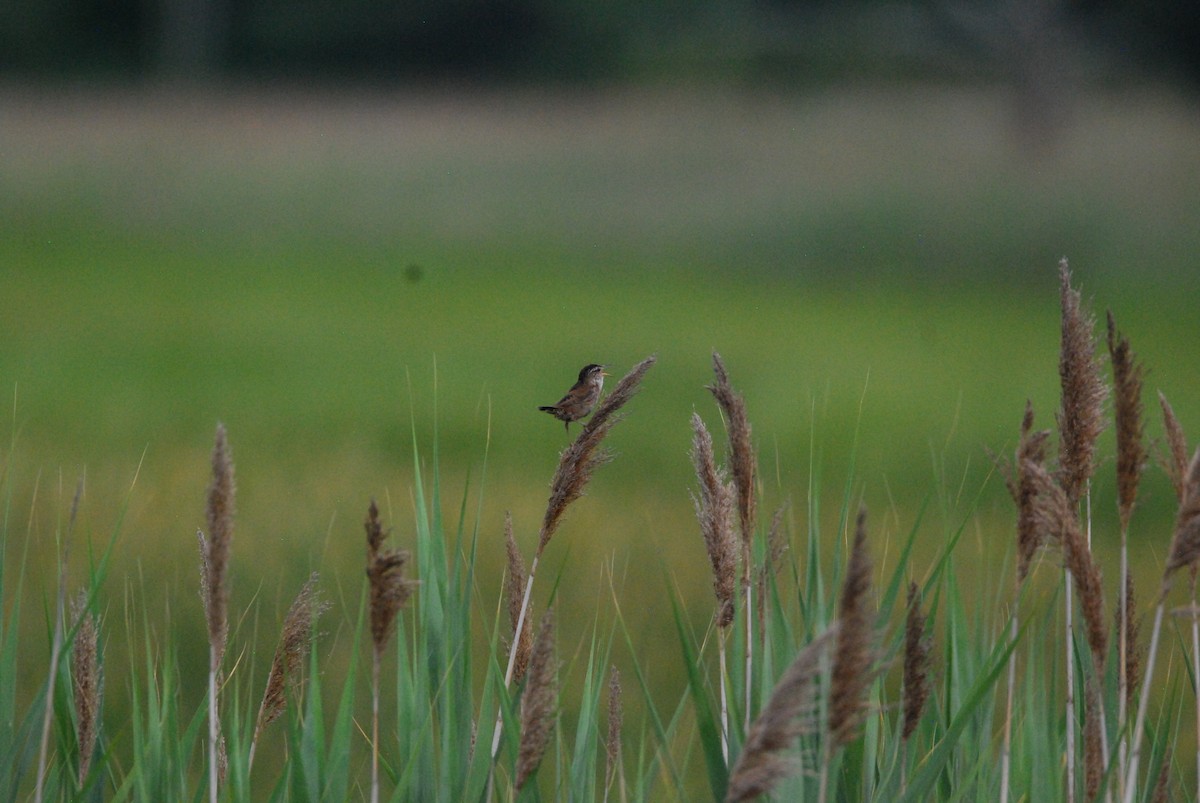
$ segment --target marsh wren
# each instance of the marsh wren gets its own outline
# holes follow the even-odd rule
[[[580,371],[577,382],[572,386],[565,396],[554,405],[540,406],[539,410],[546,412],[564,422],[568,434],[570,423],[582,419],[591,413],[601,396],[604,378],[607,374],[603,371],[604,366],[597,364],[588,364]]]

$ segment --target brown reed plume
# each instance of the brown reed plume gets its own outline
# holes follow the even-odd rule
[[[520,791],[539,766],[553,731],[558,701],[557,678],[558,667],[555,655],[555,621],[553,608],[549,608],[543,616],[539,626],[530,663],[528,680],[521,698],[520,711],[520,737],[516,769],[515,788]]]
[[[623,802],[626,798],[625,784],[621,758],[622,754],[622,734],[623,714],[622,691],[619,671],[613,665],[610,672],[608,710],[608,726],[606,742],[605,801],[615,781],[619,787],[619,797]]]
[[[716,623],[723,630],[733,622],[737,549],[732,520],[734,489],[725,479],[724,471],[715,465],[712,438],[698,413],[692,413],[693,444],[691,454],[700,489],[698,496],[693,493],[693,501],[713,573],[713,587],[717,604]]]
[[[1180,568],[1194,565],[1200,558],[1200,448],[1198,448],[1189,463],[1182,482],[1182,494],[1177,513],[1174,531],[1168,560],[1164,571],[1163,590],[1164,596],[1168,588],[1170,575]]]
[[[506,512],[504,529],[508,566],[505,583],[505,595],[512,629],[514,634],[511,649],[515,650],[513,681],[519,683],[523,678],[528,666],[533,643],[532,619],[526,617],[522,623],[521,613],[523,592],[526,581],[526,571],[524,562],[514,537],[511,513]]]
[[[1127,710],[1132,710],[1136,702],[1136,691],[1141,680],[1142,658],[1143,653],[1139,646],[1140,628],[1137,610],[1135,587],[1132,573],[1127,573],[1125,585],[1125,607],[1122,626],[1127,644],[1124,662],[1124,671],[1126,682],[1124,691]],[[1119,607],[1116,613],[1121,616]]]
[[[600,448],[605,437],[622,417],[617,414],[636,394],[646,373],[656,362],[656,356],[650,356],[638,364],[620,380],[612,392],[602,401],[575,440],[561,454],[558,468],[551,482],[551,491],[540,534],[535,559],[540,556],[556,531],[566,508],[581,496],[595,469],[611,459],[611,453]]]
[[[228,634],[228,609],[230,590],[228,574],[234,527],[236,483],[231,453],[224,424],[217,424],[211,461],[212,477],[207,493],[206,514],[207,533],[198,532],[201,554],[201,591],[205,604],[210,650],[209,683],[209,796],[212,803],[217,802],[219,780],[224,776],[225,755],[224,738],[220,733],[219,712],[220,665],[226,649]]]
[[[366,573],[368,578],[370,623],[373,644],[372,681],[372,756],[371,801],[377,803],[379,794],[378,770],[379,754],[379,718],[380,674],[383,652],[394,628],[397,615],[410,598],[416,583],[404,577],[404,568],[409,558],[407,550],[383,548],[388,534],[383,527],[375,501],[371,500],[364,526],[367,542],[367,560]]]
[[[762,565],[755,569],[755,587],[757,594],[757,620],[760,632],[765,632],[767,614],[769,607],[767,603],[767,591],[770,579],[776,576],[783,563],[783,557],[788,549],[788,542],[783,520],[787,502],[779,505],[773,514],[767,536],[766,548]]]
[[[79,755],[77,782],[79,786],[83,786],[88,774],[97,739],[102,679],[100,673],[98,654],[98,627],[96,616],[88,610],[88,592],[84,588],[72,602],[72,618],[76,623],[76,633],[72,648],[72,671],[73,697],[76,713],[76,733]]]
[[[1171,803],[1173,799],[1171,792],[1171,779],[1170,772],[1173,755],[1173,744],[1168,740],[1165,746],[1159,771],[1149,803]]]
[[[1062,405],[1058,415],[1060,435],[1059,479],[1072,507],[1077,505],[1094,470],[1096,442],[1104,427],[1103,407],[1108,391],[1102,379],[1093,336],[1094,319],[1082,306],[1080,293],[1071,287],[1068,261],[1064,258],[1059,262],[1062,317],[1062,331],[1059,368],[1062,392]]]
[[[1095,800],[1100,789],[1105,770],[1105,760],[1102,733],[1103,720],[1099,686],[1095,674],[1086,675],[1084,694],[1085,709],[1084,730],[1084,774],[1085,796],[1087,800]]]
[[[1129,340],[1117,331],[1113,315],[1110,310],[1107,315],[1108,347],[1113,374],[1117,449],[1118,502],[1122,529],[1127,530],[1146,458],[1144,444],[1144,407],[1141,399],[1144,373],[1144,368],[1132,352]]]
[[[713,351],[713,362],[715,382],[707,387],[716,400],[724,415],[728,432],[732,472],[738,495],[738,507],[743,541],[749,543],[754,532],[756,513],[755,485],[757,468],[751,436],[751,426],[749,422],[743,397],[733,389],[728,374],[719,354]]]
[[[1165,470],[1172,482],[1178,501],[1182,501],[1185,490],[1185,481],[1189,459],[1187,443],[1183,429],[1165,395],[1160,390],[1158,395],[1164,421],[1164,428],[1170,456],[1160,458]]]
[[[1001,460],[995,461],[1005,476],[1006,484],[1018,510],[1017,531],[1018,563],[1017,586],[1021,586],[1028,575],[1034,557],[1046,538],[1044,523],[1040,521],[1034,503],[1037,493],[1034,481],[1023,468],[1026,463],[1044,467],[1046,459],[1046,448],[1050,434],[1049,430],[1033,431],[1034,413],[1031,401],[1027,401],[1022,420],[1020,435],[1012,466]]]
[[[901,739],[908,740],[915,731],[928,698],[931,639],[925,632],[926,616],[921,607],[921,594],[918,584],[911,581],[908,589],[903,672],[904,718]]]
[[[815,696],[822,657],[832,639],[836,637],[839,626],[836,619],[829,628],[800,651],[778,681],[766,705],[750,729],[743,749],[731,772],[725,802],[730,803],[750,800],[770,793],[780,781],[798,769],[786,754],[798,735],[816,730]]]
[[[854,539],[838,606],[839,629],[834,650],[830,691],[829,729],[834,747],[842,747],[854,740],[867,713],[866,693],[875,675],[876,656],[873,640],[870,600],[871,563],[867,548],[866,508],[862,507],[857,514]]]
[[[321,614],[329,608],[329,603],[320,600],[317,584],[319,577],[318,572],[313,572],[293,601],[285,617],[278,645],[273,658],[251,741],[247,764],[247,773],[252,767],[259,738],[263,730],[280,716],[286,710],[288,691],[294,691],[298,688],[304,663],[311,645],[315,623]]]

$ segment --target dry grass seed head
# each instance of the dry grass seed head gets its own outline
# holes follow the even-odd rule
[[[514,660],[513,681],[518,682],[523,678],[528,666],[533,642],[532,617],[526,615],[519,634],[517,630],[523,600],[526,581],[526,568],[513,534],[511,513],[506,513],[504,530],[508,565],[505,584],[505,593],[510,621],[510,626],[514,634],[514,647],[516,654]]]
[[[95,749],[100,709],[100,696],[101,680],[98,657],[98,628],[96,618],[87,608],[88,593],[83,589],[72,603],[72,617],[78,625],[72,649],[72,673],[73,695],[76,714],[76,733],[79,752],[78,783],[82,786],[90,768],[90,761]]]
[[[1164,419],[1164,430],[1170,455],[1162,460],[1165,469],[1172,482],[1178,501],[1183,500],[1188,464],[1188,450],[1186,438],[1182,427],[1171,406],[1160,390],[1158,396]]]
[[[217,424],[211,461],[212,467],[212,478],[207,494],[206,515],[207,535],[201,533],[200,539],[202,555],[202,592],[205,602],[211,654],[211,670],[216,671],[224,654],[228,632],[228,607],[229,593],[228,566],[231,553],[234,525],[236,484],[231,453],[224,424]]]
[[[409,556],[408,551],[397,549],[386,549],[382,546],[388,534],[383,529],[376,503],[372,499],[364,525],[367,538],[367,563],[366,572],[369,580],[370,612],[370,623],[374,648],[377,655],[381,655],[393,630],[397,614],[409,599],[416,583],[404,577],[404,568]]]
[[[756,460],[752,443],[751,429],[742,395],[734,391],[727,372],[719,354],[713,351],[713,362],[715,382],[707,387],[723,411],[728,432],[732,473],[737,492],[742,539],[748,543],[753,535],[756,517],[756,498],[755,493],[756,471]]]
[[[1072,505],[1077,504],[1088,481],[1094,470],[1096,441],[1104,427],[1103,407],[1108,391],[1102,379],[1093,336],[1094,320],[1090,314],[1083,310],[1080,293],[1071,287],[1068,263],[1065,257],[1059,264],[1062,316],[1062,332],[1059,368],[1062,392],[1062,404],[1058,417],[1060,433],[1060,481]]]
[[[856,519],[855,536],[840,597],[838,612],[839,630],[834,652],[830,696],[829,730],[836,746],[843,746],[854,740],[866,715],[866,692],[875,674],[876,657],[873,643],[872,614],[869,608],[871,562],[867,551],[866,508],[861,508]]]
[[[724,472],[715,465],[712,439],[700,416],[694,412],[692,416],[693,440],[692,457],[700,489],[699,497],[693,495],[693,501],[713,573],[713,588],[717,603],[716,621],[720,628],[728,627],[733,622],[736,575],[737,545],[734,537],[732,521],[734,490],[725,479]]]
[[[921,594],[917,583],[911,582],[908,589],[903,672],[904,716],[902,739],[907,740],[916,729],[929,694],[929,675],[931,639],[925,632],[926,616],[921,608]]]
[[[614,425],[622,419],[616,414],[638,391],[645,374],[656,361],[656,357],[652,356],[642,361],[620,380],[615,388],[600,404],[574,441],[561,453],[558,467],[551,482],[551,491],[543,521],[536,556],[540,556],[555,533],[568,506],[581,496],[595,469],[612,459],[611,453],[599,447]]]
[[[1134,584],[1132,573],[1127,573],[1125,580],[1125,615],[1123,623],[1126,647],[1125,659],[1126,705],[1128,711],[1136,710],[1137,698],[1137,691],[1141,681],[1142,652],[1139,643],[1139,625]],[[1121,613],[1119,606],[1116,612],[1119,621]]]
[[[1032,404],[1028,399],[1021,427],[1021,433],[1014,460],[1015,468],[1008,471],[1007,484],[1018,510],[1017,534],[1018,542],[1018,580],[1022,582],[1027,576],[1035,555],[1044,542],[1046,535],[1045,529],[1038,516],[1035,504],[1037,493],[1036,483],[1027,470],[1026,464],[1044,466],[1046,458],[1046,446],[1050,434],[1048,430],[1033,431],[1034,415]]]
[[[608,709],[608,727],[606,743],[606,788],[611,785],[619,769],[621,757],[621,745],[623,714],[622,691],[619,672],[616,667],[612,665],[610,673]]]
[[[731,771],[725,803],[750,800],[770,793],[781,780],[798,769],[786,754],[798,735],[815,730],[815,701],[816,679],[820,670],[821,658],[831,639],[836,637],[840,625],[835,621],[826,631],[799,652],[776,685],[766,705],[750,729],[743,749]]]
[[[329,608],[329,603],[321,601],[317,587],[319,575],[313,572],[293,601],[285,617],[278,646],[274,655],[256,726],[256,733],[277,719],[286,709],[288,688],[296,689],[300,679],[300,673],[310,648],[316,619]]]
[[[555,656],[555,633],[554,610],[550,607],[542,617],[534,644],[526,686],[522,694],[520,706],[520,721],[521,727],[516,770],[515,787],[519,791],[536,770],[541,761],[553,730],[558,699],[557,682],[558,665]]]
[[[1140,479],[1146,460],[1144,441],[1144,407],[1141,399],[1144,374],[1143,366],[1132,352],[1129,340],[1118,333],[1111,310],[1107,315],[1108,347],[1113,373],[1116,424],[1118,499],[1121,526],[1127,529],[1136,498]]]
[[[1164,591],[1169,577],[1177,569],[1195,564],[1200,557],[1200,447],[1193,456],[1184,476],[1182,497],[1178,509],[1169,558],[1164,574]]]
[[[1084,759],[1086,800],[1095,800],[1100,789],[1105,769],[1101,729],[1103,723],[1101,717],[1101,703],[1099,686],[1094,674],[1088,674],[1085,683]]]

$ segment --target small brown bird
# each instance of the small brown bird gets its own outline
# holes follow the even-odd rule
[[[563,421],[569,434],[569,423],[582,419],[591,413],[601,396],[604,378],[608,374],[603,371],[604,366],[597,364],[588,364],[581,370],[577,382],[557,404],[546,406],[539,406],[539,410],[549,413],[559,420]]]

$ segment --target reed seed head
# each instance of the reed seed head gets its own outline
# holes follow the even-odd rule
[[[638,364],[620,380],[612,392],[602,401],[574,441],[561,453],[558,467],[551,482],[551,491],[543,521],[536,556],[540,556],[555,533],[568,506],[582,495],[594,471],[612,458],[611,453],[601,447],[604,439],[621,418],[618,414],[622,407],[635,396],[646,373],[656,362],[656,356],[650,356]]]
[[[376,503],[372,499],[364,525],[367,538],[367,563],[366,572],[369,580],[370,612],[370,625],[376,656],[381,655],[394,628],[396,618],[400,610],[408,601],[417,583],[404,577],[404,568],[410,554],[405,550],[384,548],[383,543],[388,535],[383,528]]]
[[[79,755],[77,782],[82,787],[90,769],[90,761],[95,751],[100,711],[101,679],[98,655],[98,626],[96,618],[87,608],[88,594],[85,588],[74,600],[72,606],[72,617],[78,624],[72,650],[72,673],[73,695],[76,713],[76,732]]]
[[[278,646],[275,652],[255,728],[255,742],[260,731],[274,721],[286,710],[288,688],[297,689],[300,679],[300,674],[311,645],[315,623],[321,614],[329,608],[329,604],[321,600],[317,589],[318,573],[313,572],[293,601],[285,617]]]
[[[1085,684],[1084,756],[1085,796],[1086,800],[1096,800],[1103,779],[1105,758],[1104,754],[1101,729],[1103,722],[1101,715],[1101,703],[1099,686],[1094,674],[1087,674]]]
[[[1123,622],[1120,622],[1121,611],[1118,606],[1117,615],[1119,624],[1124,628],[1126,646],[1125,657],[1126,708],[1130,711],[1136,710],[1137,700],[1137,691],[1141,683],[1142,652],[1139,643],[1139,623],[1137,612],[1135,589],[1132,573],[1127,572],[1125,580],[1125,614]]]
[[[1039,520],[1035,504],[1037,492],[1036,484],[1025,467],[1027,463],[1043,467],[1046,459],[1046,446],[1050,434],[1048,430],[1033,431],[1034,413],[1031,401],[1027,401],[1021,427],[1021,432],[1012,468],[1002,464],[1001,469],[1005,471],[1007,486],[1018,509],[1017,533],[1018,545],[1018,582],[1023,582],[1027,576],[1037,551],[1043,544],[1046,534]]]
[[[1062,404],[1058,417],[1060,434],[1059,479],[1073,507],[1077,504],[1094,470],[1096,441],[1104,427],[1103,407],[1108,391],[1102,379],[1093,336],[1094,320],[1089,312],[1083,309],[1080,293],[1071,287],[1069,266],[1065,257],[1059,263],[1062,317],[1062,332],[1059,368],[1062,392]]]
[[[929,694],[929,675],[931,640],[925,632],[926,616],[921,607],[921,593],[917,583],[911,582],[908,590],[903,673],[904,717],[902,739],[907,740],[916,729]]]
[[[1195,565],[1200,558],[1200,448],[1198,448],[1189,463],[1182,483],[1182,495],[1177,514],[1170,554],[1164,574],[1164,589],[1170,575],[1179,568]]]
[[[611,786],[620,769],[623,714],[622,691],[619,671],[613,665],[610,672],[608,710],[608,729],[606,743],[606,788]]]
[[[733,532],[734,487],[726,482],[724,472],[715,465],[712,439],[700,416],[694,412],[692,416],[693,440],[692,457],[700,489],[699,496],[693,495],[693,501],[713,573],[713,588],[717,603],[716,621],[720,628],[727,628],[733,621],[736,578],[737,545]]]
[[[516,770],[515,787],[519,791],[534,773],[541,761],[553,730],[558,700],[557,679],[558,666],[555,657],[555,625],[553,608],[549,608],[543,616],[539,626],[530,663],[527,683],[521,697],[520,714],[521,729]]]
[[[1189,461],[1187,442],[1183,429],[1165,395],[1160,390],[1158,395],[1164,421],[1164,429],[1170,454],[1163,461],[1165,469],[1172,482],[1178,501],[1182,502],[1185,491],[1185,483]]]
[[[514,643],[512,649],[516,650],[513,675],[514,682],[519,682],[524,676],[528,666],[533,643],[532,617],[527,614],[518,634],[517,630],[524,596],[524,592],[527,576],[524,562],[514,538],[511,513],[506,513],[505,522],[505,537],[508,566],[505,585],[505,593]]]
[[[1107,315],[1108,333],[1108,348],[1113,372],[1117,449],[1118,504],[1122,529],[1127,529],[1136,499],[1139,483],[1146,459],[1144,444],[1144,407],[1141,399],[1144,374],[1144,368],[1133,353],[1128,339],[1117,332],[1113,316],[1110,310]]]
[[[723,412],[728,432],[732,473],[736,488],[742,539],[747,545],[753,537],[756,518],[756,502],[755,489],[757,465],[752,440],[751,426],[748,420],[743,395],[734,391],[720,355],[713,351],[713,362],[715,382],[707,387],[714,397]]]
[[[838,635],[834,650],[830,696],[829,730],[836,746],[843,746],[854,740],[866,715],[866,692],[875,674],[876,655],[873,643],[872,614],[869,607],[871,563],[867,548],[866,507],[860,509],[856,519],[855,535],[838,606]]]
[[[206,514],[207,534],[200,533],[202,585],[202,594],[205,601],[211,660],[210,671],[217,671],[225,651],[228,632],[228,613],[229,589],[228,568],[231,552],[234,527],[236,487],[232,457],[224,425],[218,422],[212,456],[212,477],[207,495]]]
[[[725,801],[729,803],[751,800],[771,792],[782,779],[799,769],[787,754],[798,735],[816,730],[815,696],[822,655],[838,632],[839,624],[835,621],[826,631],[800,650],[777,683],[765,707],[751,726],[743,749],[731,771]]]

